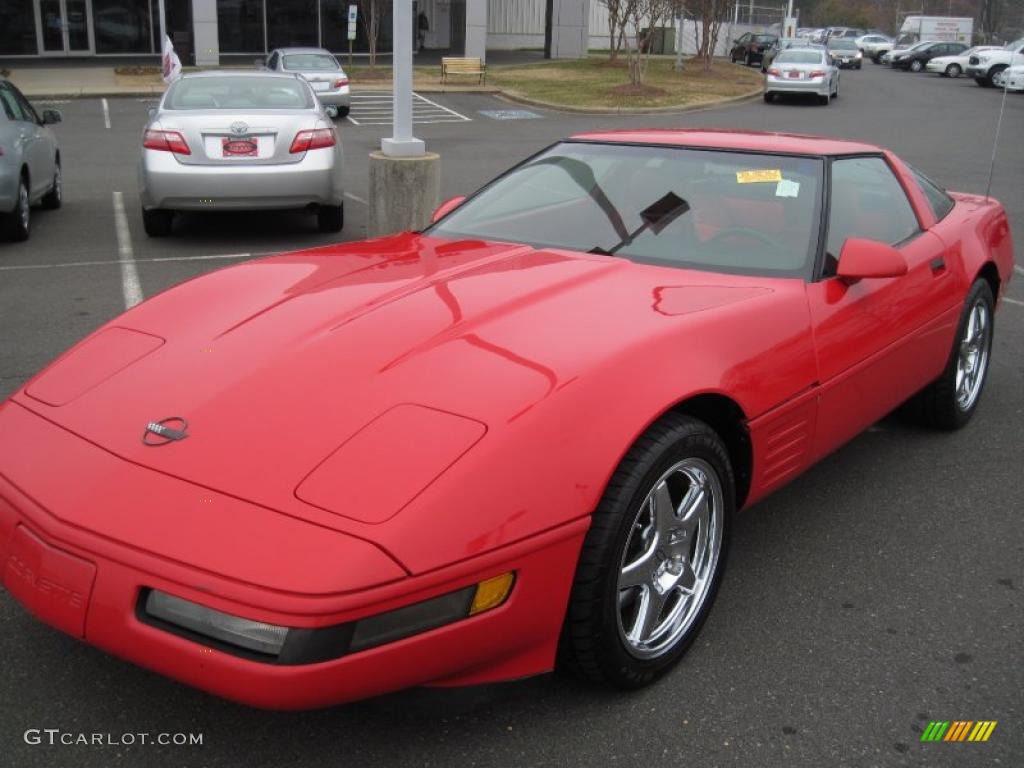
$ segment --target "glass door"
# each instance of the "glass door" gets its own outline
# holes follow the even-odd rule
[[[85,55],[93,52],[91,40],[90,0],[34,0],[35,7],[38,48],[40,55],[60,56],[65,55]]]

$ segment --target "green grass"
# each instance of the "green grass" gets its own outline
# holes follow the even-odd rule
[[[717,61],[710,72],[705,73],[696,61],[686,60],[683,73],[673,70],[674,58],[651,58],[642,92],[629,92],[627,69],[622,59],[614,66],[608,65],[607,56],[592,56],[586,59],[489,68],[487,81],[512,95],[563,106],[582,108],[643,108],[693,105],[744,94],[761,85],[762,77],[757,70]]]

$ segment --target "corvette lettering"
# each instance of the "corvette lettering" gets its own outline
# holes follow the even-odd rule
[[[31,567],[15,555],[11,555],[8,561],[8,566],[11,572],[27,584],[41,593],[50,597],[56,602],[63,603],[76,608],[82,608],[86,601],[82,594],[66,587],[50,579],[35,573]]]

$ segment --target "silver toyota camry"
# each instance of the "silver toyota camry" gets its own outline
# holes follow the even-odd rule
[[[343,118],[348,115],[350,108],[350,92],[349,79],[339,62],[328,50],[318,48],[290,47],[273,50],[265,59],[256,59],[256,65],[269,71],[299,74],[310,82],[319,99],[324,105],[336,108],[338,116]]]
[[[171,234],[175,212],[206,210],[305,209],[317,214],[320,231],[339,232],[343,225],[342,147],[336,128],[307,81],[297,75],[242,71],[229,73],[203,72],[186,74],[170,85],[144,130],[139,183],[145,232],[153,237]]]

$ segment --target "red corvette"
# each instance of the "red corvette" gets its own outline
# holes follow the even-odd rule
[[[565,665],[592,679],[625,688],[646,684],[668,670],[692,642],[711,606],[723,569],[731,518],[901,404],[930,426],[956,429],[975,412],[988,369],[995,308],[1012,274],[1012,246],[1006,214],[995,200],[944,191],[887,151],[865,144],[787,135],[726,132],[648,131],[580,135],[545,149],[467,199],[445,203],[426,231],[260,259],[203,276],[155,297],[96,331],[0,405],[0,561],[5,589],[39,619],[111,653],[220,696],[271,709],[322,706],[415,685],[459,685],[522,677]]]

